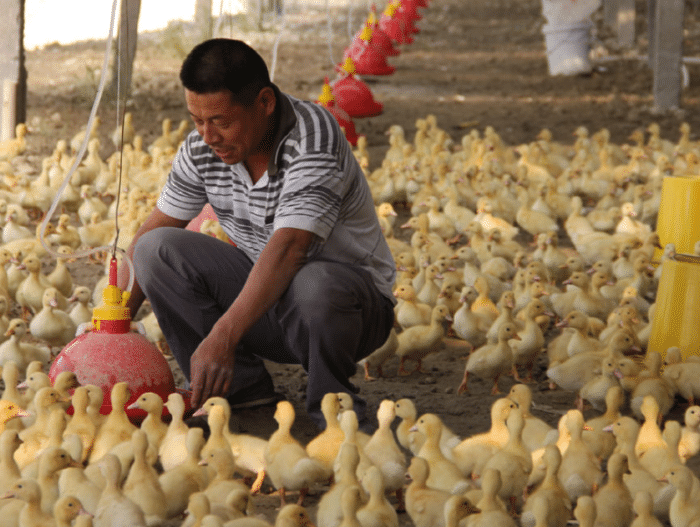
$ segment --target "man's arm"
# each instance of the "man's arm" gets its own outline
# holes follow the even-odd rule
[[[229,390],[232,378],[236,347],[243,336],[274,304],[286,290],[294,276],[306,261],[306,254],[315,235],[308,231],[290,228],[283,228],[275,232],[255,263],[241,292],[235,301],[216,323],[209,334],[197,348],[191,358],[190,367],[192,394],[192,406],[196,408],[202,405],[209,397],[225,395]]]
[[[140,236],[158,227],[169,226],[184,228],[189,222],[185,220],[180,220],[167,215],[161,212],[156,206],[138,230],[126,251],[126,255],[129,259],[133,260],[134,247]],[[127,302],[132,317],[135,316],[145,297],[138,283],[134,281],[130,296]],[[129,275],[129,270],[127,265],[121,265],[119,269],[118,280],[118,285],[121,289],[125,290],[128,285]]]

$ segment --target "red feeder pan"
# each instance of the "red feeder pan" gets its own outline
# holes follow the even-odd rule
[[[330,111],[343,129],[346,137],[352,146],[356,146],[358,137],[351,117],[341,108],[335,104],[334,98],[332,93],[332,89],[326,76],[322,90],[322,94],[316,102]]]
[[[380,28],[387,33],[393,41],[402,44],[408,44],[413,42],[411,35],[413,31],[413,26],[411,22],[395,15],[399,5],[390,3],[380,18],[378,23]]]
[[[345,61],[342,68],[338,68],[342,76],[332,84],[332,93],[336,103],[339,107],[346,111],[350,117],[369,117],[379,115],[383,110],[383,106],[380,102],[375,101],[370,90],[367,85],[354,75],[355,69],[352,59],[349,56]]]
[[[169,394],[176,390],[173,374],[166,360],[158,349],[140,333],[130,332],[131,320],[129,310],[124,304],[126,300],[121,290],[116,285],[117,261],[113,257],[110,267],[110,283],[103,292],[104,305],[94,308],[93,330],[77,337],[62,350],[53,362],[48,376],[53,381],[60,372],[68,370],[74,372],[81,385],[92,384],[99,386],[104,394],[104,401],[100,410],[101,414],[108,414],[112,409],[110,396],[113,386],[118,382],[126,382],[129,388],[130,396],[127,406],[145,392],[155,392],[166,401]],[[125,410],[132,421],[141,421],[146,415],[146,411],[138,409]]]
[[[386,56],[381,53],[378,49],[372,45],[372,30],[369,25],[365,25],[360,39],[356,39],[349,48],[347,48],[344,54],[344,59],[350,57],[354,62],[357,74],[362,75],[390,75],[396,70],[386,62]]]

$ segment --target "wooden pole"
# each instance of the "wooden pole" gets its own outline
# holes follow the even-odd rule
[[[17,121],[16,119],[17,91],[17,82],[10,79],[5,79],[3,83],[2,102],[2,122],[0,126],[1,133],[0,137],[0,141],[3,141],[14,138]]]

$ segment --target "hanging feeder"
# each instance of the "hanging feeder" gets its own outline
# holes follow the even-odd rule
[[[110,263],[109,284],[103,291],[103,305],[94,308],[91,331],[82,334],[66,345],[52,363],[48,376],[53,381],[59,373],[66,370],[74,372],[81,385],[92,384],[99,386],[105,395],[100,414],[108,414],[112,409],[110,396],[112,388],[117,382],[127,382],[131,396],[127,404],[129,405],[145,392],[153,392],[165,399],[176,390],[174,378],[170,367],[161,352],[141,333],[130,331],[132,325],[129,307],[124,306],[129,295],[116,286],[117,278],[117,260],[113,257]],[[132,421],[139,421],[146,416],[146,411],[138,409],[126,409],[126,413]]]
[[[352,146],[356,146],[358,137],[352,119],[345,110],[336,105],[333,95],[332,89],[326,76],[321,95],[316,102],[331,112],[343,129],[346,137]]]
[[[349,116],[357,118],[376,116],[383,112],[383,105],[375,100],[368,86],[355,75],[355,67],[352,58],[347,57],[342,67],[336,68],[340,74],[340,78],[332,83],[332,94],[338,107],[346,111]]]
[[[360,39],[356,40],[348,47],[344,53],[344,59],[351,57],[354,63],[357,75],[388,75],[394,72],[395,68],[389,65],[386,60],[386,56],[376,47],[372,45],[373,31],[369,25],[365,25],[362,32]]]
[[[378,22],[380,28],[395,42],[402,44],[409,44],[414,41],[411,35],[413,31],[413,24],[403,18],[397,16],[398,4],[393,3],[389,3]]]
[[[393,41],[386,32],[381,29],[378,24],[378,20],[376,14],[376,9],[373,4],[365,25],[371,26],[372,34],[371,44],[379,49],[380,52],[385,56],[395,56],[400,54],[400,50],[395,47]],[[356,34],[355,39],[360,39],[362,32],[362,30]]]

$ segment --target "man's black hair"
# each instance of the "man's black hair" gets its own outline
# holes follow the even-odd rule
[[[260,90],[271,85],[268,69],[263,59],[255,50],[245,43],[239,40],[222,38],[215,38],[203,42],[195,46],[183,62],[180,73],[180,79],[186,89],[196,93],[211,93],[227,89],[232,93],[233,101],[246,106],[251,106]]]

